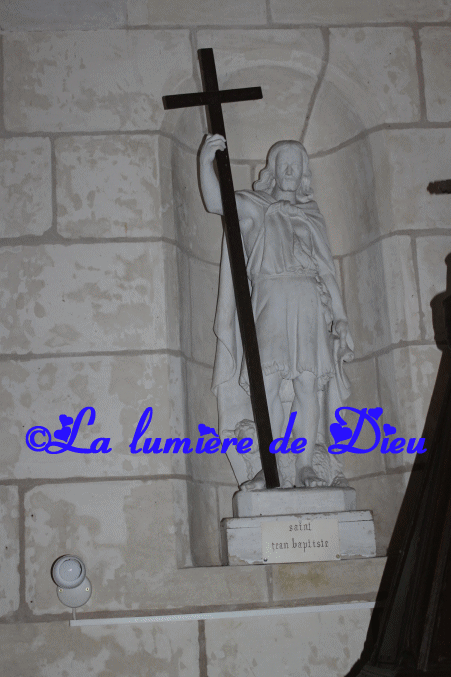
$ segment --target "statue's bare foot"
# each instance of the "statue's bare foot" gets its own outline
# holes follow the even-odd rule
[[[266,488],[265,480],[263,470],[260,470],[252,480],[247,481],[240,485],[240,491],[255,491],[262,490]]]
[[[303,487],[311,488],[318,487],[327,486],[327,482],[319,477],[313,470],[310,466],[305,466],[300,469],[298,475],[298,480],[297,485]]]

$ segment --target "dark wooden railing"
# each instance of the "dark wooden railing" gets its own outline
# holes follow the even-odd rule
[[[371,621],[367,641],[361,659],[346,677],[451,677],[451,381],[450,377],[451,357],[451,297],[448,292],[436,298],[442,310],[442,318],[434,317],[437,344],[443,351],[436,387],[430,412],[435,432],[431,434],[426,453],[417,457],[400,514],[398,530],[403,532],[403,537],[390,551],[376,607]],[[446,260],[451,272],[451,254]],[[437,326],[443,330],[437,337]],[[437,407],[437,391],[441,402]],[[439,308],[435,302],[435,315]]]

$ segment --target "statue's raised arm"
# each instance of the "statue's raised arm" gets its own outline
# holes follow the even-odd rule
[[[226,146],[226,141],[223,136],[216,134],[214,135],[207,135],[201,148],[200,155],[200,178],[201,190],[205,205],[208,212],[223,215],[223,210],[221,198],[219,182],[214,170],[213,163],[217,150],[224,150]]]

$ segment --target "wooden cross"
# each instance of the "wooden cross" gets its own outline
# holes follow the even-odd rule
[[[431,194],[451,194],[451,180],[440,180],[438,181],[430,182],[427,187],[428,192]]]
[[[224,151],[217,151],[216,159],[223,209],[225,233],[230,261],[235,298],[244,354],[248,370],[251,402],[259,445],[261,460],[267,488],[280,487],[277,469],[276,458],[268,449],[273,440],[259,352],[248,281],[228,151],[226,146]],[[219,90],[213,51],[209,48],[198,50],[205,92],[164,96],[163,101],[164,109],[172,109],[205,105],[209,114],[211,133],[226,136],[221,105],[225,103],[261,99],[263,95],[260,87],[225,90]]]

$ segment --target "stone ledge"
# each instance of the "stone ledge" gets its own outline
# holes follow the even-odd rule
[[[347,560],[332,562],[298,563],[273,565],[273,598],[275,602],[281,601],[290,602],[297,599],[313,599],[334,598],[346,595],[351,599],[366,599],[370,601],[375,599],[380,584],[386,561],[386,557],[375,557],[375,558]]]
[[[224,608],[244,608],[266,606],[273,606],[273,602],[285,602],[288,606],[292,605],[327,603],[356,600],[365,601],[375,601],[387,558],[376,557],[368,559],[345,560],[338,562],[315,562],[273,565],[252,565],[244,567],[205,567],[181,569],[160,581],[159,589],[162,593],[157,595],[159,609],[169,609],[176,606],[185,613],[189,613],[188,609],[226,610]]]
[[[255,589],[260,581],[260,574],[264,573],[268,582],[268,603],[264,606],[273,606],[278,602],[284,602],[287,606],[332,603],[343,601],[375,601],[386,562],[386,556],[366,559],[343,560],[339,562],[312,562],[269,565],[252,565],[245,567],[210,567],[179,570],[178,575],[180,583],[184,582],[187,587],[192,585],[194,579],[202,587],[215,581],[216,585],[235,582],[242,591],[243,587],[241,572],[245,571],[246,586],[250,585]],[[217,595],[214,606],[215,610],[223,610],[225,606],[233,605],[237,608],[236,595],[229,588],[230,596]],[[262,601],[254,597],[254,602],[260,605]],[[237,604],[241,607],[248,606],[242,603]],[[192,603],[196,601],[196,590]],[[197,602],[196,609],[201,608]],[[209,605],[209,611],[214,607]]]

